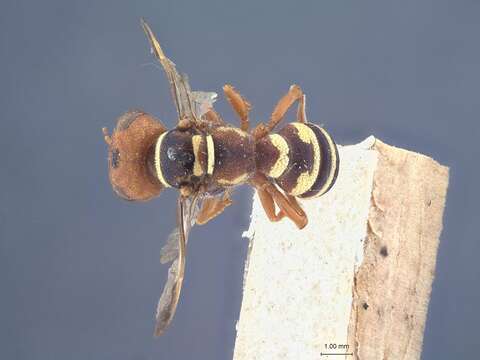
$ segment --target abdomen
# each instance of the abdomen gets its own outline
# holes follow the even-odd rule
[[[211,130],[212,143],[211,144],[212,150],[209,151],[214,155],[213,164],[213,170],[211,179],[214,184],[220,187],[226,187],[238,185],[246,182],[255,172],[255,144],[252,136],[237,128],[229,127],[218,127]]]
[[[339,160],[337,148],[330,135],[322,128],[314,124],[293,122],[284,127],[276,134],[269,135],[259,141],[256,145],[256,163],[257,169],[275,180],[276,184],[285,192],[296,197],[305,198],[320,196],[326,193],[334,184],[338,173],[339,165]]]

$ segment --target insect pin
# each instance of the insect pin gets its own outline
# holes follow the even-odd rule
[[[177,224],[161,251],[161,263],[171,262],[166,283],[157,307],[155,331],[156,336],[162,335],[172,320],[179,300],[185,269],[186,244],[191,227],[195,224],[204,224],[221,213],[231,202],[231,192],[237,185],[248,184],[255,188],[268,218],[275,223],[285,217],[291,220],[300,229],[307,225],[307,216],[297,200],[320,196],[326,193],[335,183],[339,167],[339,157],[335,143],[325,129],[307,121],[305,110],[305,96],[299,86],[293,84],[289,90],[278,102],[268,122],[262,123],[251,129],[249,123],[250,104],[230,85],[223,86],[224,94],[240,119],[240,128],[228,124],[214,111],[213,104],[217,95],[212,92],[192,91],[186,76],[177,71],[174,63],[166,57],[155,36],[146,22],[142,19],[142,25],[150,44],[152,52],[163,68],[167,76],[178,115],[178,125],[170,130],[152,116],[139,110],[131,110],[120,116],[111,135],[103,128],[105,140],[109,148],[109,176],[114,192],[122,198],[131,201],[147,201],[156,197],[166,188],[174,188],[179,190],[177,205]],[[289,108],[298,102],[296,120],[274,132]]]

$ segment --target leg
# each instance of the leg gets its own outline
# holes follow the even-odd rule
[[[299,204],[297,200],[294,196],[288,194],[286,195],[289,202],[292,207],[293,208],[294,208],[297,213],[302,214],[306,216],[306,215],[303,210]],[[283,218],[284,214],[282,209],[281,211],[280,209],[279,216],[281,215]]]
[[[305,106],[306,102],[306,97],[304,93],[299,101],[299,102],[297,110],[297,122],[304,123],[308,122],[306,116]]]
[[[221,214],[225,208],[231,205],[232,201],[230,198],[230,193],[227,191],[224,196],[220,197],[212,198],[208,198],[204,200],[202,207],[197,217],[196,222],[198,225],[202,225],[206,223],[217,216]]]
[[[206,112],[204,116],[206,121],[210,124],[213,125],[220,126],[225,124],[223,120],[213,108],[211,108]]]
[[[277,215],[276,212],[275,205],[274,201],[272,197],[266,190],[259,188],[258,187],[257,191],[262,205],[264,209],[266,214],[270,221],[275,222],[280,221],[285,215],[285,213],[281,210]]]
[[[300,229],[304,228],[308,223],[308,219],[305,213],[294,198],[290,196],[286,196],[278,190],[275,186],[262,176],[256,175],[251,181],[257,190],[263,207],[270,220],[275,222],[280,220],[285,216],[291,219],[296,225]],[[275,204],[279,207],[280,211],[278,214],[275,214]]]
[[[260,139],[272,131],[275,127],[283,118],[286,113],[293,104],[297,101],[299,101],[299,108],[297,112],[297,120],[301,122],[305,122],[305,118],[304,111],[305,113],[304,104],[305,104],[303,91],[301,89],[298,85],[292,85],[289,90],[287,94],[282,97],[277,104],[273,111],[270,119],[267,124],[260,124],[254,129],[252,133],[256,139]]]
[[[249,129],[249,119],[248,115],[251,108],[251,106],[231,85],[227,84],[223,88],[226,97],[232,107],[240,118],[241,124],[241,130],[246,131]]]

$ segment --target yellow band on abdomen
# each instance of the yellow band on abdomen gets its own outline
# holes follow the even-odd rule
[[[327,140],[329,148],[331,153],[330,170],[329,175],[322,188],[321,188],[316,196],[320,196],[324,194],[330,186],[331,185],[337,171],[336,172],[337,162],[337,156],[336,147],[330,135],[322,128],[320,128],[320,130]]]
[[[301,123],[291,123],[298,130],[298,135],[301,141],[311,144],[313,149],[313,159],[314,163],[311,171],[305,171],[297,178],[297,182],[295,186],[289,193],[294,196],[298,196],[308,191],[314,184],[316,180],[319,173],[320,167],[321,156],[320,152],[320,148],[317,137],[312,129],[308,126]]]
[[[281,135],[273,134],[268,136],[271,143],[278,151],[279,155],[276,161],[268,172],[268,176],[273,178],[277,178],[281,176],[287,168],[289,161],[289,156],[288,158],[289,150],[288,144],[286,141]]]

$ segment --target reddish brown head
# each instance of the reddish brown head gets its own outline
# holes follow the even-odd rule
[[[105,140],[109,146],[109,176],[113,189],[117,195],[124,199],[131,201],[146,201],[158,196],[163,189],[163,187],[150,168],[148,159],[157,139],[166,129],[162,123],[150,115],[138,110],[131,110],[120,116],[117,121],[117,125],[110,137],[106,128],[103,129]]]

